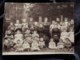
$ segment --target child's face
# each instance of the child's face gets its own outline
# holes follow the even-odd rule
[[[19,40],[17,41],[18,45],[21,41]]]
[[[70,42],[69,39],[66,39],[66,43],[69,42]]]
[[[13,22],[11,22],[10,25],[13,25]]]
[[[34,31],[34,34],[38,33],[36,32],[38,31]]]
[[[52,24],[55,24],[55,21],[52,21]]]
[[[40,41],[43,41],[43,38],[40,38]]]
[[[40,27],[43,27],[42,23],[41,25],[40,23]]]
[[[51,42],[53,42],[53,39],[50,39]]]
[[[11,32],[9,29],[7,33],[10,34]]]
[[[47,22],[48,20],[47,16],[44,21]]]
[[[8,41],[12,39],[8,38],[7,38]]]
[[[31,40],[31,37],[27,37],[28,40]]]
[[[71,19],[71,23],[74,23],[74,21],[75,20]]]
[[[34,21],[33,20],[33,18],[30,18],[30,22]]]
[[[19,20],[16,20],[16,23],[19,23]]]
[[[22,33],[19,31],[17,31],[17,34]]]
[[[38,25],[38,22],[34,22],[35,25]]]
[[[66,32],[65,28],[63,31],[64,32]]]
[[[30,30],[25,31],[28,33],[30,33]]]
[[[68,20],[68,18],[65,18],[65,22],[69,21]]]
[[[60,21],[59,18],[55,18],[57,19],[55,20],[59,22]]]
[[[26,22],[26,19],[23,19],[22,22]]]

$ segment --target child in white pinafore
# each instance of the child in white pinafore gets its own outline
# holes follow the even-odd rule
[[[39,46],[40,48],[44,48],[45,46],[45,40],[44,42],[43,38],[40,38],[39,42]]]
[[[55,43],[51,37],[49,44],[49,48],[52,49],[56,49],[57,48]]]
[[[22,47],[23,47],[23,51],[27,50],[28,52],[30,49],[30,44],[26,41],[24,41]]]
[[[23,40],[23,34],[18,30],[16,34],[14,36],[14,43],[17,43],[17,40],[20,40],[22,44]]]
[[[69,35],[67,31],[66,32],[65,28],[61,34],[61,35],[60,39],[64,41],[62,42],[66,42],[65,39],[69,37],[67,36]]]
[[[35,40],[34,39],[31,45],[31,49],[32,51],[36,51],[40,50],[39,45],[39,43]]]

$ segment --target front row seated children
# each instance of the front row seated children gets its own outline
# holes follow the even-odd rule
[[[59,41],[57,45],[57,47],[54,41],[55,40],[51,38],[49,44],[49,48],[52,49],[57,49],[64,48],[64,44],[61,39],[60,41]]]
[[[39,46],[40,48],[44,48],[45,46],[45,42],[43,38],[40,38],[39,42]]]
[[[34,51],[39,51],[40,50],[39,45],[39,43],[35,40],[34,39],[31,45],[31,50]]]
[[[55,43],[51,37],[49,44],[49,48],[52,49],[56,49],[57,48]]]

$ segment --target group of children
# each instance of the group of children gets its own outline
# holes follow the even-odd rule
[[[61,22],[57,21],[59,20],[54,21],[54,19],[51,23],[51,25],[49,21],[48,23],[48,18],[45,18],[44,22],[43,23],[40,19],[38,23],[37,20],[35,23],[32,18],[31,18],[29,22],[29,23],[25,20],[27,19],[23,19],[21,24],[19,20],[18,21],[17,19],[15,24],[12,22],[10,22],[9,26],[8,26],[6,31],[5,32],[4,40],[3,45],[4,50],[7,51],[38,51],[45,48],[54,49],[61,49],[67,47],[65,48],[70,48],[74,43],[74,33],[73,28],[74,24],[72,19],[69,23],[68,19],[65,19],[63,24],[63,22]],[[57,45],[56,44],[52,35],[55,33],[52,33],[53,28],[54,29],[56,28],[60,29],[60,37],[59,41]],[[45,34],[49,32],[43,33],[47,30],[45,29],[49,30],[50,36],[46,36],[48,37],[48,42],[47,46],[48,45],[46,48],[46,42],[45,39],[47,39],[42,36],[46,35],[45,36],[47,35]]]

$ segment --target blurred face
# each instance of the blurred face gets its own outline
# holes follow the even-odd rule
[[[66,38],[66,42],[70,42],[68,38]]]
[[[31,40],[31,37],[27,37],[28,40]]]
[[[74,20],[72,19],[71,18],[71,23],[74,24]]]
[[[13,25],[13,22],[11,22],[10,25]]]
[[[18,20],[16,20],[16,23],[20,23],[20,21]]]
[[[42,18],[43,17],[39,16],[39,22],[42,22]]]
[[[20,34],[22,32],[18,31],[17,30],[17,34]]]
[[[34,31],[34,34],[38,33],[36,32],[38,31]]]
[[[21,21],[25,23],[26,21],[26,19],[24,19]]]
[[[53,39],[50,39],[51,42],[53,42]]]
[[[65,28],[63,31],[64,32],[66,32]]]
[[[38,22],[34,22],[34,25],[38,25]]]
[[[40,38],[40,41],[43,41],[43,38]]]
[[[9,30],[6,32],[9,34],[12,32]]]
[[[30,30],[27,30],[26,33],[30,33]]]
[[[18,45],[21,41],[19,40],[17,41]]]
[[[12,40],[9,38],[7,38],[7,40]]]
[[[56,21],[59,22],[60,21],[59,18],[56,18]]]
[[[33,20],[33,18],[30,18],[30,22],[34,21]]]
[[[40,23],[40,27],[43,27],[42,23],[41,25]]]
[[[48,20],[47,16],[44,21],[45,22],[49,21]]]
[[[55,21],[52,21],[52,24],[55,24]]]
[[[64,18],[66,19],[63,21],[67,22],[68,20],[68,18]]]

